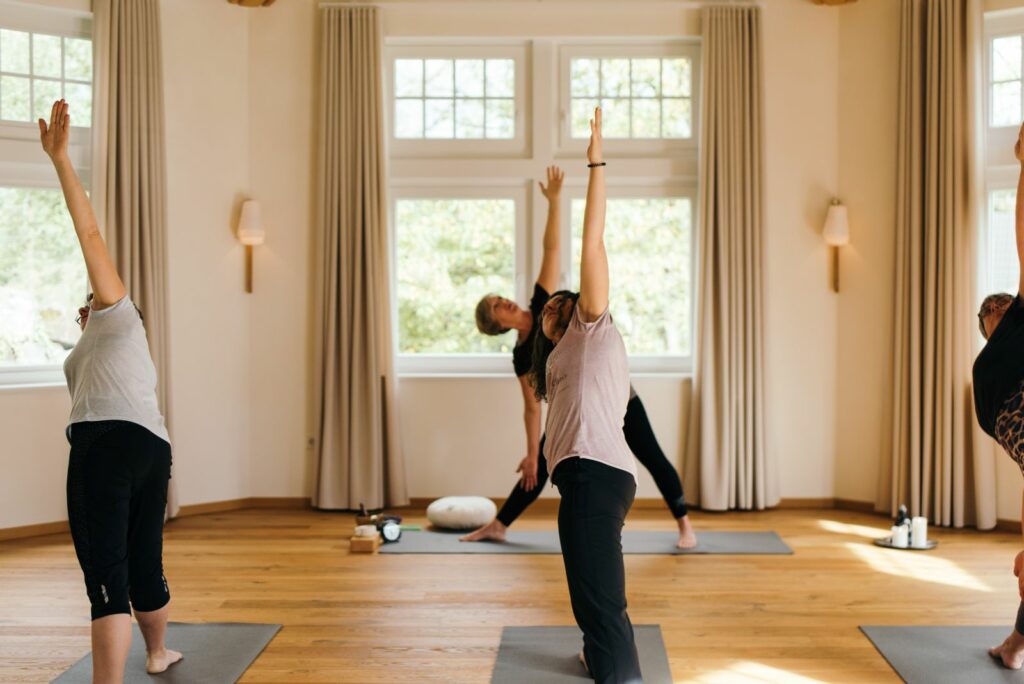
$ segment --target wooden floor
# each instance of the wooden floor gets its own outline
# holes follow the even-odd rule
[[[345,539],[353,524],[351,515],[301,511],[249,511],[192,517],[170,523],[165,534],[165,560],[175,621],[274,622],[285,626],[241,681],[246,682],[488,682],[503,625],[572,625],[561,561],[559,556],[350,556]],[[1014,534],[936,531],[941,546],[932,553],[891,552],[869,544],[888,523],[878,516],[832,511],[778,511],[754,514],[693,514],[699,530],[777,530],[795,551],[794,556],[626,556],[630,616],[635,623],[660,623],[676,682],[735,683],[896,682],[900,681],[857,628],[862,624],[1011,624],[1018,604],[1010,565],[1022,541]],[[72,547],[66,534],[0,543],[0,682],[47,682],[89,650],[88,608]],[[661,512],[634,510],[627,525],[634,529],[671,529],[672,522]],[[551,514],[537,514],[519,521],[519,529],[555,528]]]

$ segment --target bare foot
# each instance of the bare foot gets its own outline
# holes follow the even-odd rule
[[[146,669],[149,674],[158,674],[164,672],[172,665],[182,660],[184,656],[180,653],[169,649],[165,649],[162,651],[147,654],[147,660]]]
[[[1014,630],[1001,645],[995,647],[990,649],[989,653],[992,657],[1000,659],[1004,666],[1010,669],[1019,670],[1024,666],[1024,636]]]
[[[583,651],[581,650],[578,655],[579,660],[585,672],[589,675],[589,669],[586,662],[585,656]]]
[[[684,549],[689,549],[697,546],[697,538],[688,515],[685,515],[677,520],[680,532],[677,548]]]
[[[504,542],[506,538],[507,527],[496,518],[489,523],[471,533],[460,538],[460,541],[484,541],[486,540]]]

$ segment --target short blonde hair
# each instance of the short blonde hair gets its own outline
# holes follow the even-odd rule
[[[500,295],[493,293],[489,293],[480,299],[476,307],[475,314],[476,325],[478,329],[482,334],[494,336],[503,334],[509,331],[511,328],[504,328],[493,318],[493,311],[492,300]]]

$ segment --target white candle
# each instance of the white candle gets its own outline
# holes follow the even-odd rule
[[[904,524],[905,525],[893,526],[892,530],[893,534],[892,539],[892,545],[897,548],[907,548],[908,545],[909,529],[908,525]]]
[[[915,517],[912,519],[911,538],[913,547],[918,548],[926,548],[927,544],[927,518],[923,517]]]

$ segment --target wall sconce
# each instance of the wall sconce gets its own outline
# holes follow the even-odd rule
[[[833,290],[839,293],[839,251],[840,247],[849,243],[849,231],[847,207],[841,204],[838,199],[833,199],[828,209],[823,233],[826,244],[832,248],[833,255]]]
[[[237,236],[239,241],[246,247],[245,285],[247,293],[253,293],[253,247],[264,243],[266,237],[261,214],[261,209],[258,201],[252,200],[245,200],[242,207]]]

